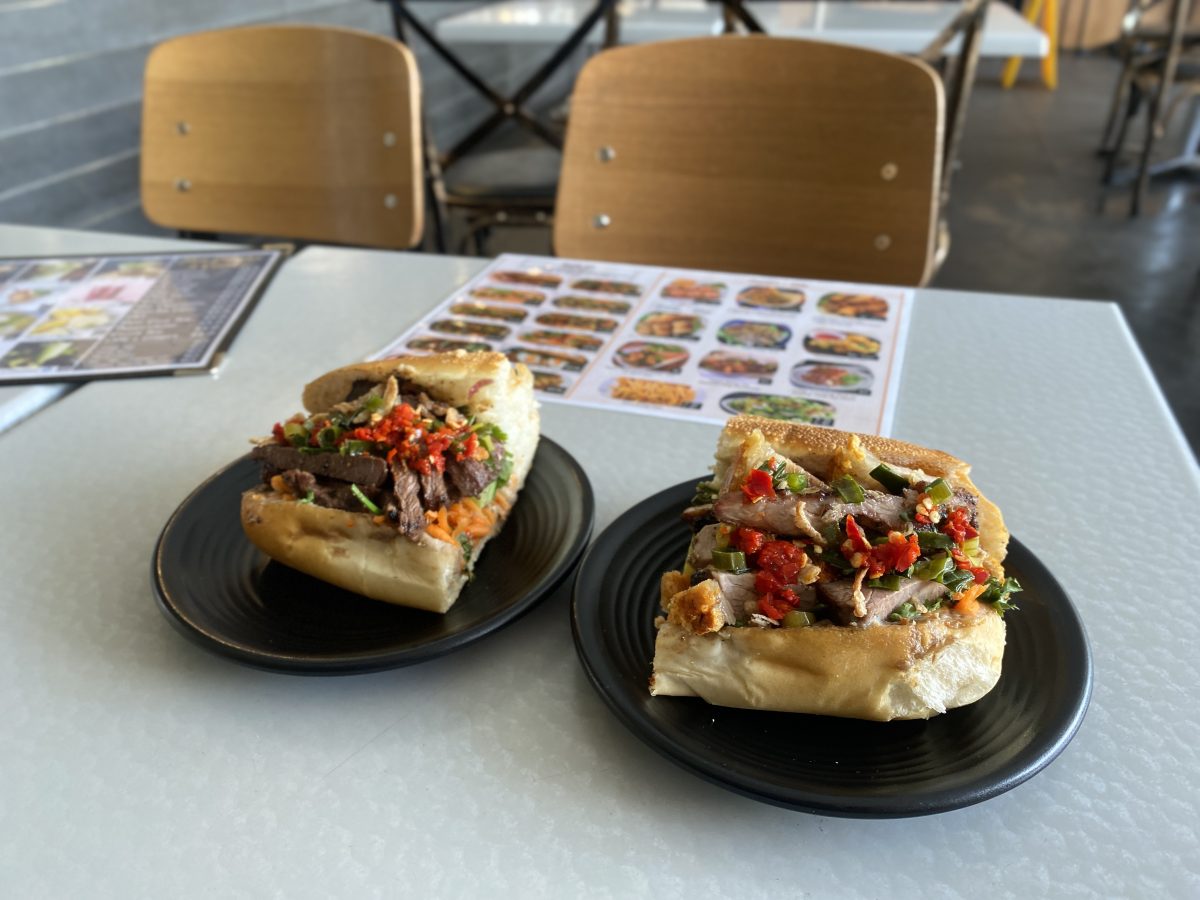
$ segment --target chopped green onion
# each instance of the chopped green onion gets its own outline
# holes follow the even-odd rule
[[[791,610],[785,614],[782,620],[782,625],[787,628],[806,627],[810,626],[816,621],[816,617],[812,613],[796,610]]]
[[[366,454],[370,452],[372,445],[370,441],[356,440],[346,440],[339,445],[339,453],[342,455],[357,455]]]
[[[478,502],[481,507],[485,507],[492,502],[496,494],[498,487],[498,480],[493,480],[485,487],[483,491],[478,497]]]
[[[900,576],[896,574],[886,574],[870,581],[868,586],[893,591],[899,590],[900,586]]]
[[[726,526],[718,525],[715,538],[715,547],[718,549],[727,549],[730,545],[732,530],[730,526]]]
[[[962,546],[962,549],[965,554],[969,556],[976,556],[980,552],[979,539],[977,536],[965,540]]]
[[[487,434],[481,434],[479,437],[479,442],[491,453],[494,449],[494,443],[492,437]]]
[[[458,541],[463,554],[463,558],[464,564],[469,563],[474,548],[469,536],[464,533],[458,536]]]
[[[716,498],[718,491],[716,485],[711,482],[700,482],[696,487],[694,496],[692,500],[692,505],[703,505],[711,503]]]
[[[304,498],[298,501],[301,504],[313,504],[315,497],[315,493],[313,490],[309,490]]]
[[[342,435],[342,429],[333,424],[320,430],[317,434],[317,441],[320,447],[324,449],[331,449],[335,446],[337,439]]]
[[[974,576],[970,571],[966,570],[955,569],[945,574],[938,580],[945,585],[952,594],[957,593],[962,590],[974,581]]]
[[[916,565],[913,569],[912,576],[921,580],[934,581],[953,568],[953,560],[948,556],[943,554],[929,559]]]
[[[861,485],[851,475],[844,475],[833,482],[833,487],[845,502],[854,504],[861,503],[865,500],[865,493]]]
[[[939,550],[950,550],[954,545],[953,539],[947,535],[937,532],[922,531],[917,533],[919,545],[922,551]]]
[[[980,600],[990,603],[997,612],[1002,615],[1009,610],[1015,608],[1015,604],[1009,601],[1010,595],[1023,590],[1016,578],[1007,578],[1002,582],[993,577],[989,579],[986,590],[980,595]]]
[[[906,478],[893,470],[882,462],[870,472],[871,476],[892,494],[900,494],[911,485]]]
[[[513,468],[513,462],[511,456],[506,455],[497,473],[496,481],[498,487],[502,487],[507,484],[511,476]]]
[[[356,484],[351,483],[351,492],[370,513],[377,515],[381,513],[380,508],[367,497]]]
[[[947,483],[939,477],[926,487],[925,492],[933,501],[936,504],[942,504],[953,496],[953,491]]]
[[[803,472],[792,472],[786,474],[785,480],[788,490],[793,493],[800,493],[805,490],[808,484],[808,480],[807,475]]]
[[[890,621],[904,621],[916,618],[921,613],[911,601],[900,604],[888,617]]]
[[[308,437],[308,432],[302,424],[296,423],[288,423],[283,426],[284,436],[294,445],[302,445],[307,443]]]
[[[713,567],[719,570],[739,572],[746,570],[746,565],[745,554],[740,551],[730,551],[713,549],[712,556]]]

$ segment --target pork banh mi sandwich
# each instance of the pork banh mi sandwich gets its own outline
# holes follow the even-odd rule
[[[683,570],[664,574],[651,683],[652,695],[698,696],[715,705],[882,720],[926,718],[978,700],[996,685],[1006,642],[1003,617],[1020,585],[1001,568],[1009,537],[998,509],[981,495],[969,478],[969,466],[951,455],[894,440],[743,416],[730,419],[720,436],[713,480],[700,484],[692,506],[684,514],[695,530]]]
[[[352,365],[326,374],[305,387],[302,401],[308,410],[274,426],[272,435],[257,445],[250,455],[262,463],[264,483],[242,495],[241,520],[248,538],[272,559],[369,598],[443,613],[454,603],[485,543],[499,531],[526,478],[539,440],[539,417],[529,370],[498,353],[456,351]]]

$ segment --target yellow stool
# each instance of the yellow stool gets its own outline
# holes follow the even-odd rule
[[[1023,14],[1026,20],[1039,26],[1048,37],[1049,43],[1048,53],[1041,61],[1041,73],[1043,84],[1050,89],[1055,89],[1058,84],[1057,54],[1059,41],[1059,19],[1058,0],[1029,0]],[[1008,59],[1002,74],[1001,83],[1004,89],[1010,89],[1015,82],[1023,59],[1015,56]]]

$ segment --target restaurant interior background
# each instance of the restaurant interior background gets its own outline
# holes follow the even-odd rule
[[[1118,301],[1194,450],[1200,442],[1200,231],[1200,181],[1186,175],[1153,179],[1141,216],[1129,217],[1129,185],[1102,186],[1103,160],[1096,152],[1121,65],[1110,45],[1064,50],[1060,54],[1060,86],[1050,91],[1039,81],[1036,61],[1027,61],[1013,90],[1001,89],[999,59],[983,59],[968,110],[960,160],[947,213],[953,244],[931,286],[1043,296]],[[271,22],[301,22],[343,26],[392,35],[393,23],[387,5],[367,0],[218,0],[202,3],[108,0],[0,0],[0,222],[142,234],[164,234],[142,215],[138,194],[140,101],[143,69],[151,47],[168,37],[223,26]],[[428,123],[440,148],[450,146],[488,112],[487,104],[416,39]],[[557,154],[545,147],[529,151],[512,131],[502,131],[470,176],[486,179],[502,167],[502,177],[539,185],[556,177]],[[473,44],[455,48],[480,74],[502,88],[516,86],[540,64],[539,56],[513,46]],[[546,228],[496,228],[489,234],[485,252],[551,252]],[[574,74],[586,57],[582,50],[534,99],[551,119],[560,114]],[[468,1],[412,3],[413,12],[429,23],[483,4]],[[1172,155],[1189,123],[1189,114],[1179,114],[1160,144],[1160,156]],[[449,236],[452,251],[461,248],[461,228]],[[1063,41],[1071,44],[1069,6]]]

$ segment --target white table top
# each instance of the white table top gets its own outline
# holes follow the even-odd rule
[[[953,2],[862,2],[855,0],[817,0],[813,2],[756,2],[747,3],[768,34],[824,40],[898,53],[919,53],[956,14],[961,4]],[[438,36],[449,43],[560,43],[594,6],[594,0],[504,0],[438,21]],[[621,13],[620,42],[630,44],[658,40],[721,34],[723,25],[720,5],[696,0],[626,0],[618,6]],[[1045,56],[1049,47],[1048,37],[1002,2],[990,3],[981,50],[982,56]],[[589,35],[589,44],[599,45],[604,33],[599,26]],[[958,38],[947,47],[947,53],[958,52]]]
[[[984,804],[938,816],[900,821],[837,820],[784,811],[711,786],[662,759],[621,726],[590,687],[574,655],[565,596],[553,597],[512,626],[458,653],[408,669],[342,678],[305,678],[248,670],[182,640],[157,611],[148,578],[154,541],[171,511],[197,483],[245,450],[247,438],[298,407],[301,384],[321,371],[369,355],[482,266],[481,260],[312,247],[285,264],[235,342],[218,377],[90,383],[0,437],[3,601],[0,605],[0,803],[3,894],[22,897],[407,896],[696,898],[700,897],[1195,896],[1200,876],[1195,844],[1200,772],[1194,629],[1165,614],[1193,591],[1189,564],[1200,525],[1200,474],[1115,305],[920,290],[896,419],[896,435],[942,447],[974,462],[980,488],[1002,507],[1011,530],[1049,566],[1072,597],[1089,629],[1097,672],[1091,709],[1077,737],[1056,762],[1029,782]],[[546,404],[543,430],[578,458],[596,487],[598,532],[638,500],[708,465],[717,430],[714,426]]]
[[[504,0],[439,20],[436,26],[438,36],[445,41],[455,43],[558,43],[564,40],[595,6],[595,0]],[[620,42],[628,44],[659,40],[720,34],[722,29],[722,20],[719,7],[704,0],[621,0],[617,7],[620,20]],[[603,41],[603,24],[599,24],[588,36],[587,43],[593,47]]]
[[[210,248],[215,245],[194,242],[80,231],[74,231],[0,224],[0,258],[100,252],[116,253],[159,252],[183,249]],[[0,432],[12,427],[74,389],[77,385],[60,383],[22,386],[0,386]]]
[[[945,25],[949,24],[959,9],[959,3],[892,0],[881,2],[861,2],[857,0],[816,0],[812,2],[794,2],[790,0],[751,0],[747,5],[769,35],[809,38],[905,54],[918,54]],[[1044,57],[1049,51],[1049,40],[1045,34],[1006,4],[998,0],[989,4],[980,51],[982,57]],[[960,35],[946,47],[946,54],[957,53],[962,40]]]

